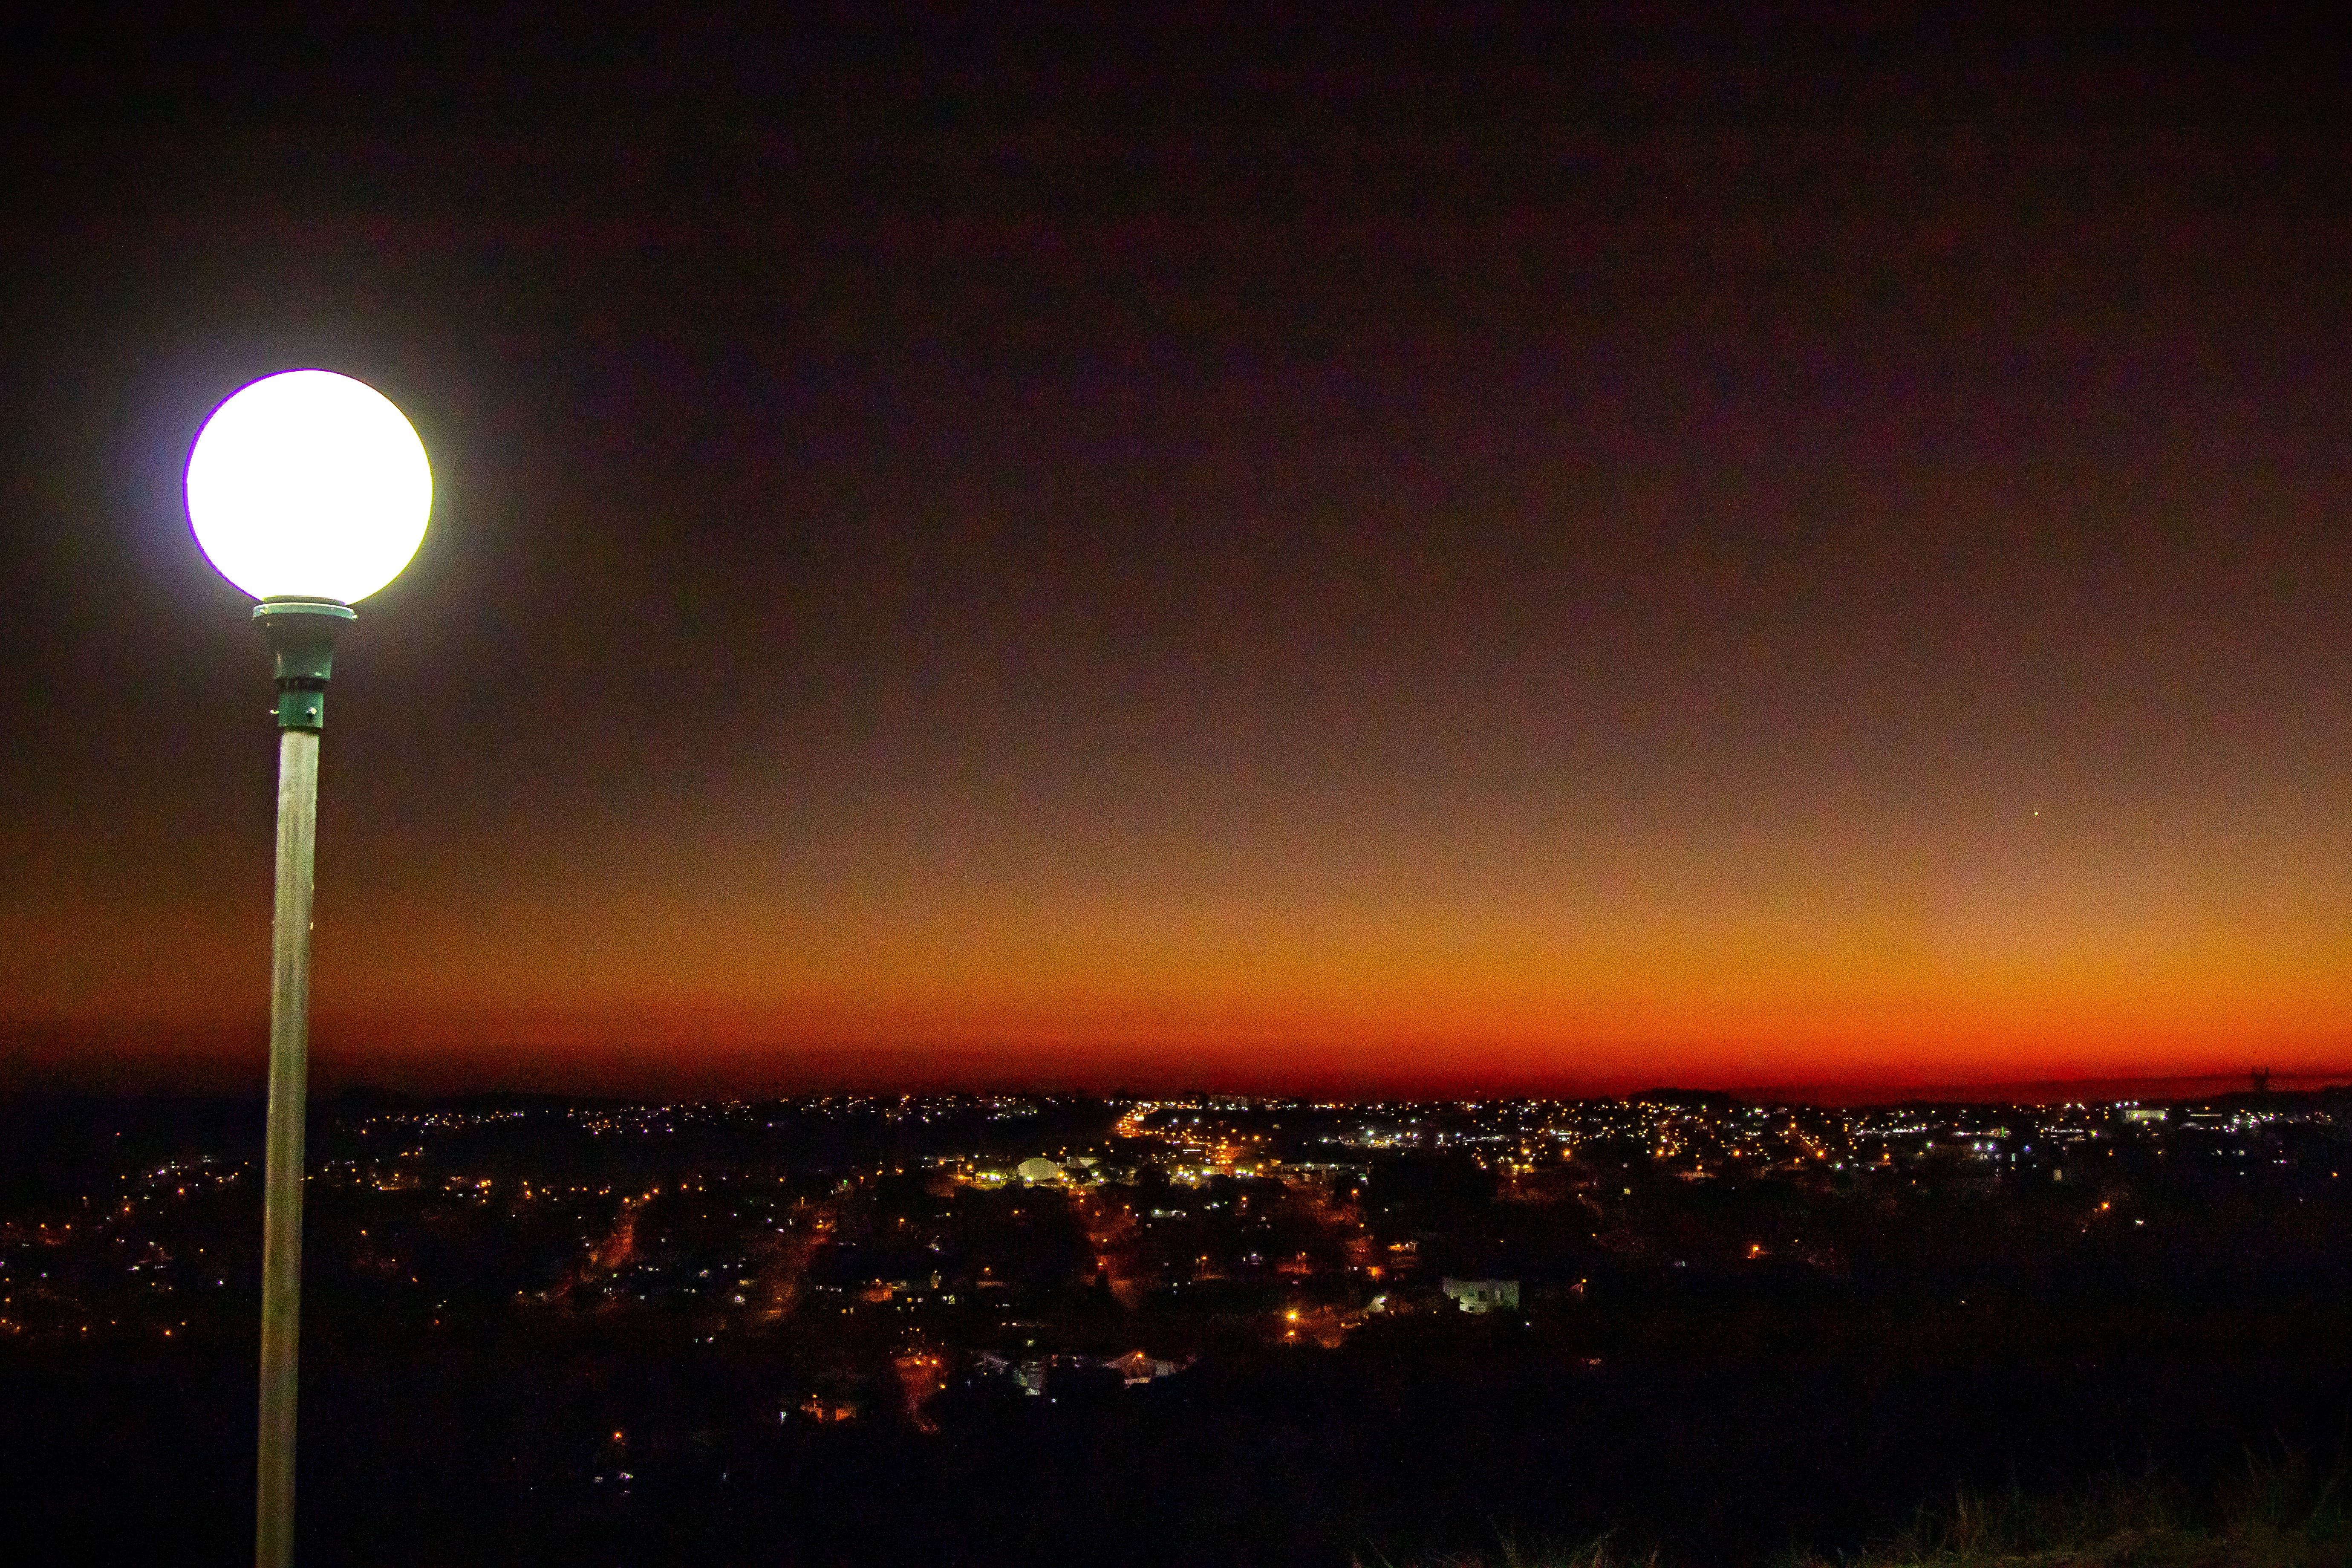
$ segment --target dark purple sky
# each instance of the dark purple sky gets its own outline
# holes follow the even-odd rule
[[[186,532],[178,473],[205,412],[250,377],[313,363],[369,378],[411,413],[436,465],[434,531],[408,574],[368,604],[339,671],[325,767],[317,998],[322,1073],[431,1083],[751,1083],[1055,1074],[1095,1081],[1916,1081],[2352,1067],[2352,163],[2338,60],[2302,41],[2246,35],[1533,29],[1497,12],[1469,26],[793,36],[716,30],[59,36],[12,53],[1,243],[0,1073],[245,1078],[257,1071],[267,944],[270,743],[258,640]]]

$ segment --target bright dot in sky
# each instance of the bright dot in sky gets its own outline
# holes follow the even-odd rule
[[[296,370],[265,378],[237,392],[216,409],[194,445],[184,479],[188,512],[199,543],[222,574],[256,599],[296,597],[352,603],[381,588],[405,566],[424,537],[431,505],[433,476],[422,443],[397,406],[364,383],[323,370]]]

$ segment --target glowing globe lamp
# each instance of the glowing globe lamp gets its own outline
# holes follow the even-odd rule
[[[297,598],[350,605],[383,586],[407,564],[424,537],[431,504],[432,477],[425,448],[396,405],[361,381],[323,370],[296,370],[265,378],[236,393],[213,414],[194,445],[185,473],[187,508],[199,544],[224,576],[258,600]]]
[[[433,498],[430,468],[415,433],[395,405],[363,383],[323,370],[294,370],[253,383],[219,405],[198,437],[186,466],[185,492],[191,523],[202,549],[226,578],[261,602],[254,609],[274,653],[280,735],[269,1057],[264,1187],[256,1561],[258,1568],[291,1568],[307,1051],[318,782],[324,702],[337,637],[356,618],[350,604],[381,588],[404,567],[421,543]]]

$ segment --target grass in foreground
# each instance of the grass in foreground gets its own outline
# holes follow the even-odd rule
[[[1948,1504],[1924,1506],[1898,1533],[1853,1554],[1796,1553],[1781,1560],[1786,1568],[2352,1568],[2352,1519],[2344,1500],[2345,1468],[2319,1476],[2299,1454],[2267,1461],[2250,1455],[2245,1468],[2202,1500],[2158,1481],[2110,1478],[2069,1496],[2032,1497],[2015,1490],[1992,1496],[1959,1492]],[[1662,1568],[1672,1561],[1656,1552],[1632,1552],[1606,1538],[1576,1550],[1527,1552],[1507,1540],[1495,1552],[1422,1559],[1412,1568]]]

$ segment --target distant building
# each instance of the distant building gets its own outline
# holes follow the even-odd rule
[[[1459,1279],[1448,1277],[1442,1280],[1441,1290],[1465,1312],[1483,1313],[1497,1310],[1517,1310],[1520,1305],[1520,1285],[1516,1279]]]
[[[1063,1166],[1051,1160],[1039,1156],[1023,1160],[1016,1168],[1016,1174],[1025,1184],[1061,1180],[1065,1173]]]
[[[1172,1375],[1180,1370],[1178,1363],[1167,1360],[1152,1358],[1139,1350],[1100,1363],[1104,1368],[1120,1373],[1125,1384],[1130,1386]]]
[[[1186,1363],[1151,1357],[1139,1350],[1108,1360],[1066,1353],[1035,1356],[1018,1362],[993,1352],[980,1353],[974,1368],[981,1375],[1003,1376],[1030,1394],[1043,1395],[1059,1380],[1066,1388],[1069,1381],[1114,1374],[1121,1384],[1131,1387],[1176,1374]]]
[[[1034,1357],[1017,1363],[999,1353],[983,1352],[977,1358],[976,1370],[983,1375],[1008,1377],[1026,1393],[1034,1395],[1043,1395],[1052,1357]]]
[[[856,1420],[861,1408],[858,1401],[811,1393],[797,1407],[803,1415],[821,1424],[838,1424]]]

